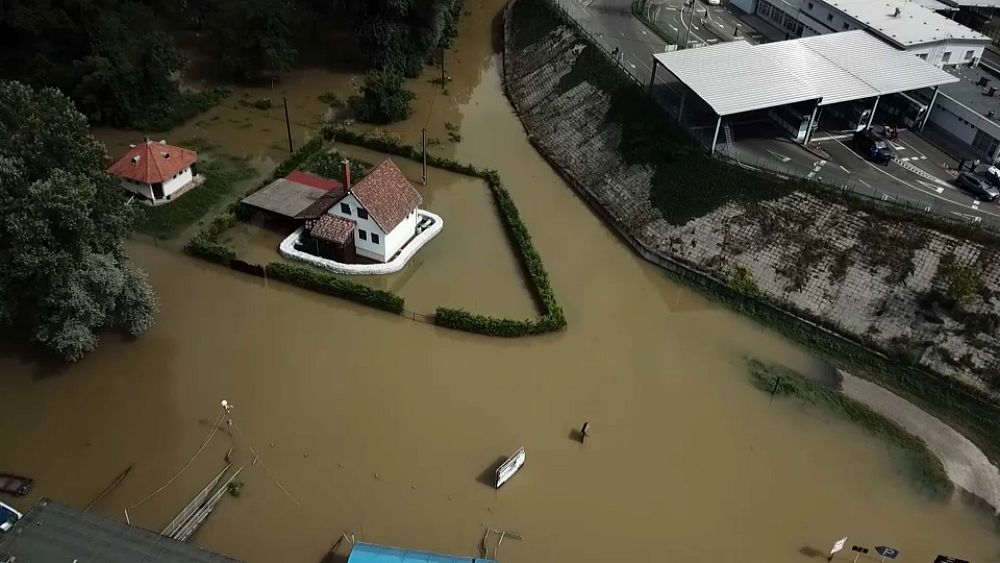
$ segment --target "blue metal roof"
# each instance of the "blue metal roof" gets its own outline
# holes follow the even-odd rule
[[[356,542],[349,556],[348,563],[498,563],[493,560],[463,557],[458,557],[370,544]]]

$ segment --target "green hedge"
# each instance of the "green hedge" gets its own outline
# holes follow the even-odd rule
[[[231,213],[224,213],[214,219],[192,238],[185,247],[185,251],[190,254],[216,263],[228,266],[232,260],[237,258],[235,251],[218,242],[217,237],[237,223],[237,217]]]
[[[404,309],[404,301],[402,297],[390,292],[371,288],[357,283],[344,280],[306,266],[293,265],[282,263],[270,263],[265,267],[268,277],[289,283],[318,292],[350,300],[400,315]]]
[[[497,172],[433,155],[427,155],[428,165],[461,174],[479,177],[485,181],[494,197],[494,202],[510,239],[516,251],[542,315],[536,319],[521,320],[491,317],[457,309],[439,307],[435,314],[435,324],[452,329],[493,336],[515,337],[540,334],[565,329],[567,322],[553,290],[541,257],[535,248],[530,235],[509,192],[505,189]],[[369,136],[341,128],[329,127],[323,130],[323,137],[419,161],[423,158],[421,150],[390,138]]]

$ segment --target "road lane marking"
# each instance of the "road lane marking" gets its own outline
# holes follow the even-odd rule
[[[846,173],[851,174],[851,171],[842,165],[837,165]]]
[[[769,149],[765,149],[766,151],[782,162],[785,163],[790,162],[791,158],[784,155],[776,152]]]
[[[934,185],[928,182],[923,181],[921,180],[917,180],[917,182],[925,186],[926,187],[933,189],[938,193],[943,193],[944,189],[944,187],[938,185]]]

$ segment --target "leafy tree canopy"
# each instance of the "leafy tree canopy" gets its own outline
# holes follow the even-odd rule
[[[424,64],[442,47],[449,48],[456,32],[455,24],[461,11],[461,0],[367,0],[347,2],[347,6],[353,11],[357,39],[362,52],[369,58],[370,65],[376,69],[396,68],[411,77],[417,76]]]
[[[294,63],[297,53],[291,44],[294,28],[298,20],[296,3],[291,0],[219,0],[205,19],[205,30],[218,56],[218,60],[223,70],[238,79],[253,80],[272,77],[281,71],[288,70]]]
[[[107,159],[103,146],[89,134],[86,118],[74,109],[72,102],[54,88],[36,90],[17,82],[0,82],[0,210],[0,325],[23,329],[27,335],[67,360],[77,360],[97,346],[99,329],[117,328],[138,336],[151,326],[156,307],[155,297],[144,273],[129,263],[122,241],[129,233],[133,214],[121,199],[119,182],[102,171]]]
[[[411,112],[410,103],[414,98],[414,94],[405,89],[403,76],[397,70],[374,70],[367,74],[359,95],[351,97],[348,102],[351,110],[357,118],[368,123],[381,124],[386,124],[406,119]]]

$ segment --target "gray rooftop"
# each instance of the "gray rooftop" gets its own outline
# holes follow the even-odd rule
[[[901,0],[821,0],[824,2],[863,24],[887,41],[906,47],[952,39],[959,39],[989,43],[989,38],[934,11],[911,1]],[[898,17],[894,15],[897,8],[901,11]]]
[[[985,117],[992,111],[994,116],[988,118],[996,123],[1000,123],[1000,92],[995,96],[988,96],[989,87],[995,87],[1000,91],[1000,77],[978,68],[964,67],[949,69],[950,73],[960,79],[958,82],[941,87],[940,92]],[[987,85],[982,87],[977,84],[982,77],[989,81]]]
[[[327,192],[322,189],[309,186],[281,178],[242,200],[243,203],[257,208],[272,212],[285,217],[294,218]]]
[[[83,563],[239,563],[234,559],[203,550],[191,544],[176,541],[152,532],[88,512],[81,512],[44,498],[6,534],[0,534],[0,562],[35,563],[69,563],[76,561]]]

